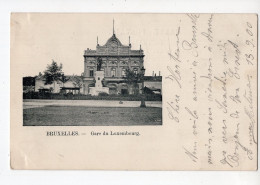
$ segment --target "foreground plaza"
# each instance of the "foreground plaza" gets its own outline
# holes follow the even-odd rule
[[[157,101],[149,101],[146,108],[140,108],[140,101],[127,101],[119,102],[121,101],[88,100],[24,100],[23,105],[23,125],[26,126],[108,126],[106,125],[113,126],[140,125],[162,125],[162,106],[161,102]]]

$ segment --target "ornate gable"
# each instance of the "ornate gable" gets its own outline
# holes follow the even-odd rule
[[[131,50],[131,46],[130,41],[129,39],[129,45],[123,45],[120,41],[116,36],[114,33],[107,41],[105,45],[102,45],[102,46],[98,44],[98,40],[97,38],[97,43],[96,50],[89,50],[91,49],[86,50],[84,55],[85,57],[88,56],[88,57],[95,56],[133,56],[144,57],[143,52],[140,47],[140,50]]]
[[[117,38],[115,34],[113,34],[112,37],[110,37],[104,46],[107,47],[122,47],[123,46],[119,39]]]

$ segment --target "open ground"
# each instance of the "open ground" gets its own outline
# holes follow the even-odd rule
[[[23,125],[26,126],[109,126],[120,126],[143,125],[162,125],[162,107],[161,102],[146,102],[147,108],[140,108],[140,101],[127,101],[121,102],[117,101],[91,100],[24,100],[23,105]]]

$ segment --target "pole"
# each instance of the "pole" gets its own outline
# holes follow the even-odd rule
[[[113,20],[113,36],[114,34],[114,18]]]
[[[141,103],[140,107],[146,108],[144,107],[146,107],[145,102],[144,88],[144,75],[143,73],[142,80],[142,94]]]

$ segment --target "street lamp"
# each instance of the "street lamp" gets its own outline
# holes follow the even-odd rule
[[[142,92],[141,103],[140,107],[146,107],[145,102],[144,87],[144,79],[145,69],[143,66],[141,69],[141,73],[142,77],[141,75],[142,87]]]

